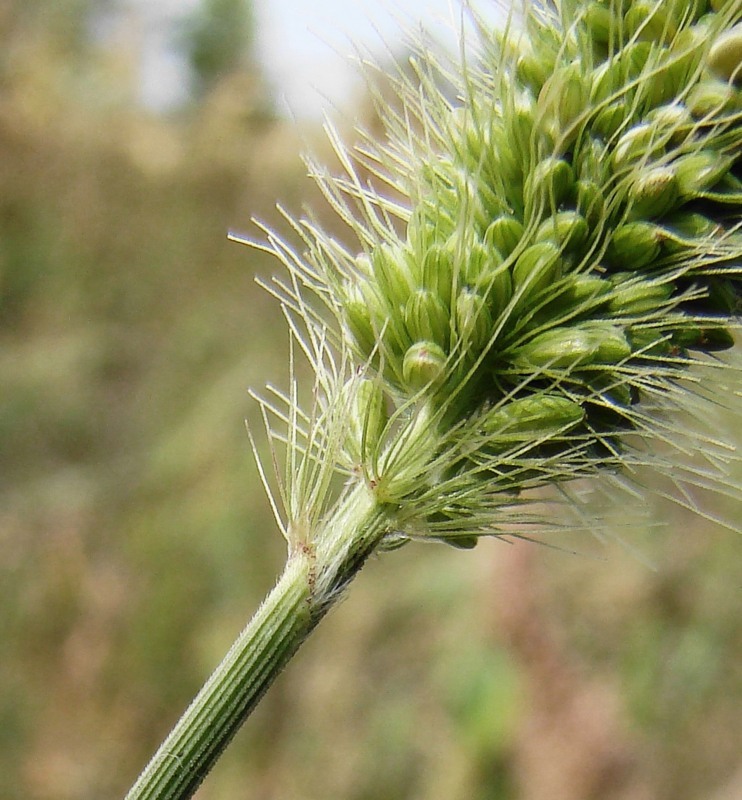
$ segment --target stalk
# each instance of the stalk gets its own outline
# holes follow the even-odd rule
[[[342,594],[343,590],[357,573],[385,531],[385,515],[365,491],[357,489],[338,510],[337,516],[329,520],[316,546],[297,540],[279,580],[153,757],[127,795],[125,800],[185,800],[193,795],[242,724],[307,637]]]

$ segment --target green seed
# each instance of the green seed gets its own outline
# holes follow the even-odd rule
[[[542,209],[551,209],[556,210],[572,191],[574,184],[574,172],[569,163],[563,159],[551,156],[539,162],[525,180],[523,193],[526,207],[533,210]]]
[[[563,288],[559,291],[559,295],[554,302],[558,302],[565,310],[570,309],[578,310],[586,306],[593,306],[595,301],[605,296],[611,291],[612,285],[608,280],[593,275],[581,274],[572,274],[566,278]]]
[[[634,221],[617,226],[606,250],[606,257],[611,264],[622,269],[636,270],[641,269],[655,260],[660,253],[660,243],[662,236],[662,229],[655,224],[642,221]]]
[[[629,356],[632,351],[623,332],[619,327],[606,323],[595,322],[572,326],[556,327],[537,336],[527,344],[516,349],[512,362],[517,367],[547,367],[555,369],[570,368],[580,364],[601,363],[617,363]]]
[[[491,310],[492,317],[496,319],[507,307],[512,297],[513,289],[510,267],[504,263],[488,276],[486,280],[482,280],[477,288],[480,293],[487,298],[488,303]]]
[[[586,241],[589,234],[589,229],[586,219],[577,211],[564,211],[553,215],[544,220],[537,230],[534,238],[535,242],[552,241],[565,250],[578,250]]]
[[[606,321],[584,322],[584,326],[592,337],[595,348],[594,362],[606,364],[616,364],[628,358],[631,353],[631,348],[623,329]]]
[[[721,115],[728,111],[734,111],[738,103],[737,94],[730,84],[721,80],[706,80],[693,87],[686,98],[686,104],[694,117],[699,118],[713,117]]]
[[[374,278],[379,288],[380,296],[385,299],[390,309],[395,309],[400,306],[404,307],[414,284],[414,276],[406,263],[401,248],[395,248],[385,245],[381,245],[375,249],[371,257],[371,263]]]
[[[742,84],[742,25],[736,25],[719,36],[711,47],[708,56],[708,66],[719,77],[727,81],[731,80],[738,85]]]
[[[673,284],[650,281],[643,281],[625,280],[625,275],[617,276],[617,284],[609,299],[607,310],[613,314],[630,315],[641,315],[653,311],[661,310],[664,304],[671,296],[674,290]]]
[[[653,50],[653,44],[645,41],[635,41],[625,45],[612,59],[595,69],[593,73],[592,88],[590,96],[593,103],[597,103],[611,99],[616,99],[614,95],[619,94],[623,96],[628,96],[626,86],[641,76],[644,70],[649,56]]]
[[[344,310],[348,328],[355,342],[364,358],[368,359],[373,351],[376,344],[376,335],[369,306],[365,300],[363,294],[358,286],[352,285],[346,291],[346,298],[344,304]]]
[[[605,206],[604,191],[598,184],[591,180],[579,180],[576,184],[577,207],[584,216],[591,227],[596,227],[604,221],[605,211]]]
[[[598,135],[607,140],[614,136],[624,125],[630,114],[630,109],[625,100],[621,99],[602,106],[596,115],[593,122],[592,127],[593,132]]]
[[[535,122],[535,103],[530,93],[522,92],[515,96],[508,111],[506,131],[512,148],[516,148],[521,159],[528,156],[531,145],[531,140]]]
[[[448,310],[436,294],[426,289],[420,289],[411,294],[406,304],[404,314],[407,331],[412,341],[433,341],[445,347],[448,343],[450,331]]]
[[[671,345],[665,333],[655,328],[647,327],[637,327],[631,329],[629,333],[629,338],[633,353],[645,356],[667,356],[671,351]]]
[[[415,342],[407,351],[404,356],[402,371],[404,380],[409,388],[415,390],[421,389],[429,385],[435,385],[441,382],[445,376],[447,359],[445,353],[441,347],[433,342]]]
[[[538,94],[546,80],[553,71],[554,64],[552,60],[536,54],[532,51],[528,50],[521,53],[516,64],[516,73],[519,79],[535,93],[533,94]]]
[[[573,62],[569,66],[560,68],[551,75],[544,84],[538,96],[538,106],[541,122],[548,130],[551,124],[555,138],[565,133],[570,126],[584,114],[589,100],[589,92],[585,84],[579,62]]]
[[[697,248],[708,244],[708,239],[717,236],[721,229],[719,223],[697,212],[682,211],[664,220],[663,225],[665,233],[663,239],[663,246],[669,253],[677,253],[692,248]]]
[[[677,203],[679,196],[679,181],[674,167],[655,167],[645,170],[639,170],[630,186],[629,193],[630,212],[633,218],[649,218],[660,217],[669,211]]]
[[[480,352],[489,342],[493,333],[493,321],[486,303],[483,297],[470,289],[463,289],[459,294],[456,304],[456,330],[465,351],[470,350],[475,358]]]
[[[381,441],[388,419],[388,415],[383,393],[378,381],[364,379],[354,385],[353,382],[344,388],[354,392],[350,403],[346,402],[348,406],[347,425],[347,433],[344,448],[354,463],[362,463],[365,456],[365,450],[372,448]],[[362,447],[366,442],[366,448]]]
[[[578,176],[581,180],[588,180],[594,182],[600,186],[604,186],[612,177],[609,155],[610,151],[606,144],[596,137],[587,135],[580,143],[579,149],[575,155],[575,169]]]
[[[514,400],[487,412],[481,419],[482,431],[498,442],[528,441],[541,435],[568,429],[582,421],[585,415],[584,409],[577,403],[559,395],[543,394],[535,396]]]
[[[599,2],[592,1],[587,4],[583,16],[583,20],[588,30],[593,41],[603,44],[607,44],[611,40],[611,36],[615,36],[617,31],[616,18],[612,11],[605,5]]]
[[[667,14],[660,3],[643,0],[633,0],[632,4],[624,18],[625,34],[650,42],[670,42],[677,32],[677,28],[671,16]]]
[[[522,239],[524,232],[524,228],[522,222],[512,215],[502,215],[494,219],[488,227],[485,233],[484,240],[485,246],[492,247],[496,249],[502,256],[507,257],[514,251]]]
[[[505,259],[496,248],[477,243],[471,246],[466,253],[461,255],[462,263],[459,272],[459,285],[463,284],[477,287],[487,285]]]
[[[693,326],[673,334],[673,343],[685,349],[698,350],[705,352],[714,352],[726,350],[732,348],[735,343],[734,337],[728,329],[720,326],[703,328]]]
[[[450,248],[440,244],[433,244],[427,250],[422,262],[422,281],[421,286],[434,293],[446,307],[450,307],[451,298],[454,275],[454,256]]]
[[[561,253],[559,247],[552,242],[544,242],[531,245],[521,253],[514,265],[512,274],[514,291],[522,293],[519,303],[520,308],[525,306],[528,299],[549,286],[560,276],[561,268]]]
[[[693,119],[687,107],[682,103],[677,101],[659,106],[651,110],[647,116],[648,120],[657,127],[661,134],[662,140],[667,139],[669,144],[674,145],[682,143],[688,136],[693,124]]]
[[[661,150],[657,128],[649,123],[641,123],[631,128],[620,137],[612,153],[612,163],[614,171],[621,171],[638,163],[647,161],[650,156],[656,156]]]
[[[678,188],[681,196],[685,198],[692,198],[716,185],[729,170],[733,163],[733,158],[710,150],[701,150],[678,158],[674,163],[677,175]]]

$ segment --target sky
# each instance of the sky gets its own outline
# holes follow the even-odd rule
[[[253,0],[256,23],[256,54],[275,92],[279,111],[299,119],[317,117],[347,103],[361,82],[352,64],[356,49],[382,55],[403,41],[405,31],[424,29],[439,39],[454,44],[461,25],[461,13],[457,0]],[[185,83],[184,68],[166,44],[174,23],[196,5],[198,0],[128,0],[142,16],[143,31],[142,94],[144,102],[151,107],[165,108],[176,103],[183,95]],[[502,18],[501,3],[496,0],[477,0],[471,4],[490,20]]]
[[[351,62],[358,47],[380,55],[404,41],[404,31],[419,30],[422,25],[427,32],[455,46],[455,32],[461,25],[461,9],[450,0],[327,0],[254,0],[258,27],[258,56],[272,83],[278,90],[280,107],[298,117],[319,115],[335,103],[344,104],[361,81]],[[479,3],[481,12],[488,5],[490,16],[497,5],[494,0]]]

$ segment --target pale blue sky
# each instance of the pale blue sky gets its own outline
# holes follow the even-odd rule
[[[281,111],[300,117],[317,117],[337,104],[343,106],[360,82],[350,62],[356,45],[365,52],[380,53],[388,46],[393,48],[403,40],[404,31],[423,26],[436,37],[453,43],[461,18],[458,0],[253,0],[257,26],[257,55],[277,94]],[[142,16],[143,62],[142,75],[144,101],[155,107],[166,107],[182,93],[184,78],[182,65],[168,53],[167,39],[172,23],[194,6],[198,0],[128,0]],[[472,5],[481,13],[494,20],[501,17],[502,0],[473,0]]]
[[[403,41],[405,30],[424,28],[436,37],[454,44],[456,31],[461,25],[461,6],[453,0],[272,0],[254,0],[258,24],[258,52],[265,69],[282,96],[283,106],[298,116],[317,115],[334,102],[343,103],[360,81],[350,62],[356,47],[378,53]],[[477,5],[480,11],[493,15],[499,4],[494,0],[482,0]]]

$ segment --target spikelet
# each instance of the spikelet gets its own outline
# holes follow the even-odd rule
[[[711,488],[741,503],[740,490],[728,473],[737,460],[732,448],[690,427],[682,414],[706,415],[698,370],[715,363],[721,385],[732,368],[710,354],[732,347],[742,289],[742,3],[685,0],[657,3],[634,0],[563,1],[525,9],[522,27],[513,15],[501,34],[479,22],[479,53],[451,72],[421,47],[397,82],[402,110],[380,109],[389,138],[381,143],[370,137],[352,152],[329,130],[346,175],[336,178],[312,163],[312,172],[355,241],[343,246],[310,221],[293,222],[306,248],[299,254],[269,229],[267,247],[287,265],[290,280],[273,285],[318,376],[314,409],[299,426],[291,397],[285,410],[266,403],[267,413],[286,423],[292,470],[286,470],[288,522],[314,502],[329,514],[333,469],[352,483],[364,483],[388,516],[387,547],[410,538],[435,538],[468,547],[482,534],[501,535],[503,524],[541,522],[530,510],[529,490],[592,476],[634,474],[646,465],[670,477],[682,505],[694,506],[689,487]],[[455,84],[455,99],[440,87]]]

